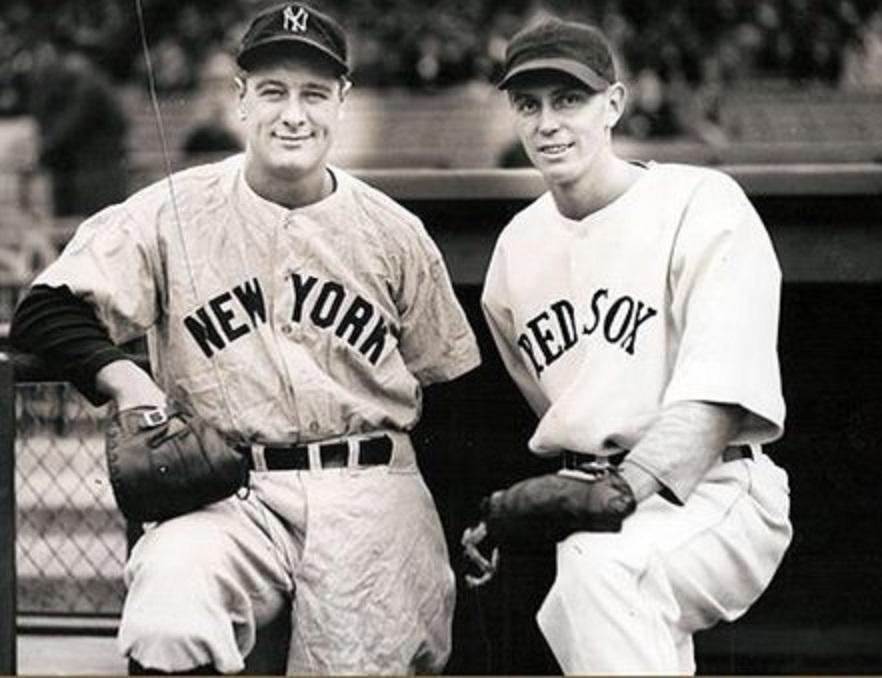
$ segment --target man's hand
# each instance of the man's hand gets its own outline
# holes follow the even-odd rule
[[[482,520],[476,526],[467,528],[464,532],[461,541],[464,556],[470,570],[464,576],[467,585],[472,588],[479,587],[489,582],[494,576],[498,568],[499,556],[499,549],[489,536],[486,523]],[[484,548],[484,552],[479,548],[482,544]]]
[[[151,407],[164,408],[167,403],[166,395],[147,372],[130,360],[117,360],[105,366],[98,371],[95,378],[96,386],[99,391],[110,397],[114,401],[117,410],[121,411],[141,407]]]

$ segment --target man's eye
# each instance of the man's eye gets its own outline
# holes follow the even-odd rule
[[[522,115],[527,115],[535,112],[536,108],[536,102],[529,100],[515,100],[515,108],[516,112]]]
[[[309,90],[304,92],[304,96],[308,101],[315,102],[319,102],[327,100],[329,98],[329,94],[327,92],[318,90]]]
[[[561,95],[558,100],[558,106],[565,108],[572,108],[581,104],[584,98],[579,92],[572,92]]]
[[[280,88],[272,87],[265,88],[261,89],[259,93],[261,97],[271,99],[276,99],[282,97],[285,91]]]

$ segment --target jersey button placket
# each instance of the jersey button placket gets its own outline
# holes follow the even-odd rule
[[[289,349],[289,341],[297,338],[298,334],[294,325],[290,319],[291,271],[286,263],[282,263],[281,270],[277,269],[278,263],[274,267],[279,286],[276,299],[285,301],[277,304],[273,314],[276,327],[284,338],[280,343],[287,345],[282,347],[280,359],[286,378],[288,391],[293,408],[291,433],[295,438],[302,427],[297,395],[294,386],[296,382],[292,375],[292,368],[288,357]],[[286,247],[287,236],[292,227],[293,213],[289,212],[282,221],[281,227],[284,237],[277,239],[275,256],[277,256],[276,262],[287,262]]]

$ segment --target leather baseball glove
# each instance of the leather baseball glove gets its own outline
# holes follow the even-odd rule
[[[140,407],[124,410],[113,415],[106,434],[106,457],[110,479],[117,505],[127,519],[134,522],[150,522],[168,519],[230,496],[247,483],[248,467],[246,458],[230,446],[222,434],[199,418],[172,406],[168,408]]]
[[[601,472],[589,473],[563,471],[531,478],[494,493],[481,501],[481,519],[477,526],[466,529],[462,539],[464,554],[473,571],[466,575],[467,584],[479,586],[491,579],[498,565],[498,550],[515,552],[533,550],[538,545],[553,544],[578,531],[615,532],[620,531],[623,521],[636,510],[636,502],[630,486],[615,467],[611,466]]]

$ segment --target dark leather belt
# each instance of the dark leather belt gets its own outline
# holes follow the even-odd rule
[[[304,444],[289,446],[263,446],[262,453],[267,471],[306,470],[311,469],[309,450],[309,446]],[[354,465],[359,466],[387,465],[391,460],[393,446],[391,437],[384,435],[352,442],[356,450]],[[320,443],[316,445],[321,468],[342,468],[350,465],[349,452],[349,444],[346,440],[332,443]],[[250,469],[260,468],[254,461],[256,452],[253,446],[239,446],[239,449],[248,456]]]
[[[565,450],[562,454],[562,464],[564,469],[580,470],[583,465],[600,464],[609,464],[617,467],[626,456],[629,451],[622,451],[608,456],[589,454]],[[728,462],[743,459],[753,459],[753,454],[749,445],[739,445],[727,447],[724,451],[722,456],[723,462]]]

